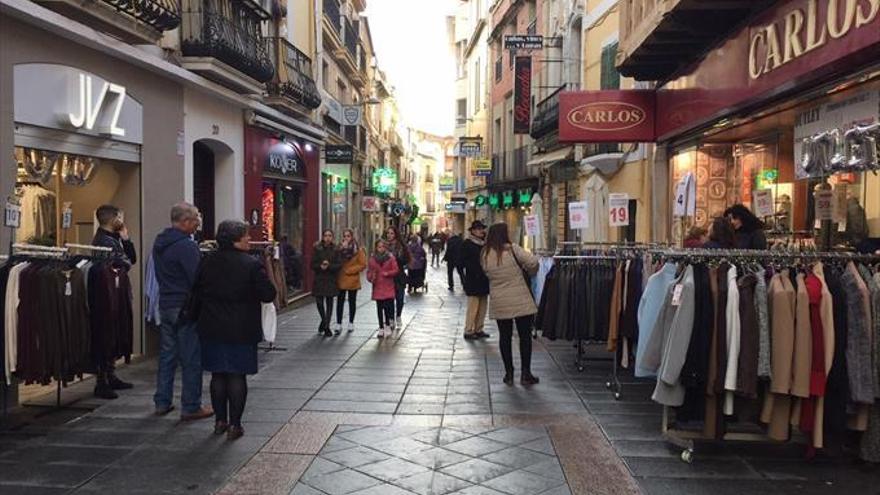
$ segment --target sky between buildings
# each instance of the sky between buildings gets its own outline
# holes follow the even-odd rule
[[[454,129],[455,69],[454,57],[450,51],[446,17],[454,13],[454,3],[450,0],[368,0],[366,13],[369,19],[373,41],[380,69],[385,71],[390,84],[395,88],[395,92],[404,121],[412,127],[439,135],[451,135]]]

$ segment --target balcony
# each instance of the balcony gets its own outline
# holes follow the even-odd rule
[[[320,93],[312,77],[312,62],[307,56],[285,39],[272,37],[267,40],[268,48],[276,73],[272,81],[267,84],[268,95],[267,100],[268,104],[283,111],[292,110],[302,113],[307,113],[319,107],[321,103]]]
[[[342,40],[349,55],[355,60],[357,60],[358,54],[358,31],[355,27],[355,24],[345,17],[342,23]]]
[[[625,0],[621,2],[619,49],[617,55],[617,67],[621,75],[639,80],[664,80],[681,68],[691,63],[716,42],[726,37],[746,19],[774,2],[768,0]]]
[[[566,90],[567,86],[563,85],[556,89],[547,97],[536,105],[534,118],[533,118],[530,135],[535,139],[539,139],[558,130],[559,110],[559,96],[562,91]]]
[[[182,64],[184,68],[199,73],[209,79],[232,88],[244,94],[262,94],[265,90],[263,84],[271,80],[275,71],[266,40],[262,37],[261,23],[268,18],[268,13],[248,2],[237,0],[183,0],[181,39]]]
[[[487,185],[503,185],[515,182],[527,180],[533,178],[528,169],[528,162],[531,158],[531,146],[526,145],[503,153],[497,153],[492,156],[493,170],[491,176],[487,178]]]
[[[330,25],[340,38],[341,39],[342,21],[342,17],[338,0],[323,0],[323,6],[324,18]]]
[[[357,148],[358,140],[358,127],[352,126],[343,126],[343,130],[344,138],[348,143]]]
[[[623,157],[624,155],[622,147],[619,143],[590,143],[585,146],[584,157],[579,164],[594,168],[606,175],[612,175],[618,171],[623,164]]]
[[[153,44],[160,40],[164,32],[177,28],[181,21],[180,5],[178,0],[99,0],[93,1],[71,0],[38,0],[36,2],[65,16],[88,25],[122,40],[134,44]]]

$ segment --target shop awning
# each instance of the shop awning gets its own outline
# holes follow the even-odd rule
[[[527,162],[527,166],[539,166],[547,164],[551,164],[560,161],[572,158],[574,152],[572,145],[564,148],[547,153],[533,156],[532,160]]]

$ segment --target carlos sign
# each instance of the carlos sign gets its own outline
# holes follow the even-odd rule
[[[655,108],[655,93],[651,90],[603,90],[598,91],[564,92],[560,94],[559,133],[559,141],[572,143],[585,142],[651,142],[655,140],[654,118]]]

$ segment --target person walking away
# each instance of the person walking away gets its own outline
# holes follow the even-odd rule
[[[446,251],[443,260],[447,263],[448,289],[450,292],[454,292],[454,272],[458,271],[460,280],[463,280],[462,270],[459,265],[460,259],[461,249],[463,242],[462,238],[457,233],[448,239],[446,246]]]
[[[387,249],[396,259],[398,270],[395,280],[396,294],[395,292],[396,312],[396,317],[389,322],[394,329],[400,330],[402,326],[402,315],[405,299],[405,292],[408,275],[404,269],[409,265],[411,256],[407,247],[400,237],[399,231],[394,227],[389,227],[386,231],[386,245]]]
[[[170,216],[172,225],[159,234],[154,243],[152,252],[159,289],[159,306],[161,318],[159,364],[157,374],[157,388],[154,396],[155,414],[162,416],[172,411],[175,373],[178,362],[181,366],[182,382],[181,404],[183,420],[196,420],[213,416],[213,411],[201,406],[202,383],[202,369],[200,344],[195,323],[180,318],[181,312],[190,296],[201,259],[201,253],[192,236],[198,229],[200,222],[199,210],[194,206],[183,202],[172,207]]]
[[[315,244],[312,260],[312,268],[315,273],[313,292],[317,305],[321,321],[318,332],[328,337],[333,335],[330,326],[333,309],[333,303],[339,292],[337,285],[337,279],[338,273],[342,266],[337,249],[334,243],[334,232],[328,229],[322,233],[322,240]]]
[[[443,248],[444,243],[441,235],[439,232],[435,232],[430,241],[430,247],[432,256],[431,263],[432,268],[440,266],[441,255]]]
[[[735,247],[738,249],[748,249],[763,250],[767,249],[767,241],[764,232],[765,224],[745,206],[741,204],[735,204],[724,211],[724,216],[728,218],[735,231]]]
[[[354,322],[357,306],[357,294],[361,287],[361,274],[367,267],[367,259],[365,251],[356,240],[352,229],[344,229],[343,237],[339,247],[339,255],[343,266],[338,274],[337,285],[340,290],[336,310],[337,326],[335,331],[336,335],[341,334],[345,300],[348,299],[349,307],[349,320],[347,331],[354,332]]]
[[[212,373],[210,391],[215,419],[214,433],[218,435],[226,433],[229,440],[240,438],[244,433],[241,422],[247,398],[247,376],[258,372],[258,343],[263,340],[261,304],[274,302],[276,291],[261,262],[248,255],[250,238],[247,223],[235,220],[227,220],[220,223],[216,236],[220,251],[205,257],[194,287],[194,308],[201,345],[203,370]]]
[[[95,215],[99,226],[92,240],[92,245],[111,249],[113,258],[129,268],[137,262],[136,249],[129,236],[128,230],[124,222],[124,214],[122,210],[112,205],[107,204],[97,207]],[[96,356],[96,384],[93,392],[95,397],[107,399],[117,399],[116,390],[125,390],[133,388],[133,384],[124,381],[118,378],[115,373],[115,361],[113,357],[101,356]]]
[[[536,274],[538,267],[538,259],[533,255],[519,246],[511,243],[507,225],[503,223],[497,223],[489,229],[485,245],[481,257],[481,264],[489,281],[490,286],[489,317],[496,320],[500,334],[500,348],[505,368],[504,383],[510,386],[513,382],[514,370],[512,351],[512,341],[513,327],[515,323],[519,338],[521,365],[521,384],[526,385],[538,384],[540,380],[530,372],[532,346],[530,334],[534,317],[537,312],[537,307],[525,277]]]
[[[370,258],[367,279],[372,283],[372,298],[376,303],[379,326],[377,338],[381,339],[392,336],[393,328],[388,325],[394,318],[394,303],[396,295],[396,280],[399,270],[396,259],[387,249],[387,243],[380,238],[375,244],[374,253]]]
[[[408,280],[408,290],[410,294],[414,290],[424,286],[427,263],[427,253],[424,248],[422,238],[417,234],[413,234],[408,246],[410,257]]]
[[[735,234],[730,221],[725,217],[716,217],[710,227],[708,241],[702,247],[706,249],[732,249],[735,245]]]
[[[477,219],[470,227],[468,238],[463,242],[460,253],[459,263],[464,273],[463,284],[465,293],[467,297],[467,307],[464,339],[471,340],[482,338],[488,338],[490,335],[483,331],[488,307],[488,297],[490,290],[490,284],[481,264],[481,254],[485,245],[486,233],[486,225]]]

